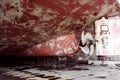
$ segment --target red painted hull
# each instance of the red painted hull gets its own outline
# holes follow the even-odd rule
[[[77,41],[75,35],[76,34],[70,34],[68,35],[62,36],[48,41],[46,42],[41,43],[43,44],[39,44],[28,49],[23,52],[18,54],[20,56],[67,56],[74,55],[77,49],[78,45],[77,46]]]
[[[33,54],[31,55],[55,55],[57,49],[54,46],[54,49],[50,49],[48,45],[47,47],[48,51],[43,49],[46,48],[46,43],[47,43],[52,40],[55,42],[55,45],[60,44],[60,42],[52,39],[58,38],[59,36],[71,34],[72,33],[76,35],[77,39],[80,39],[80,35],[82,30],[85,30],[94,32],[93,27],[94,29],[93,20],[94,21],[102,16],[110,16],[119,13],[119,5],[116,0],[0,0],[0,55],[15,55],[18,53],[22,52],[27,49],[28,51],[29,49],[27,48],[31,48]],[[63,50],[63,47],[68,48],[72,45],[65,45],[64,40],[61,45]],[[39,44],[43,46],[40,48],[34,49],[36,45],[40,45]],[[66,55],[67,51],[66,53],[60,50],[62,54]],[[26,55],[25,51],[22,55]],[[66,42],[68,42],[69,38]],[[73,41],[73,36],[72,39]],[[70,40],[71,42],[71,37]],[[58,53],[59,55],[59,50]],[[47,53],[49,52],[50,54]]]

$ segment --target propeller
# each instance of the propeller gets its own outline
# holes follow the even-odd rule
[[[93,54],[94,50],[94,39],[91,33],[87,32],[86,35],[84,31],[82,31],[81,36],[80,47],[84,54],[88,54],[86,55],[91,56]]]

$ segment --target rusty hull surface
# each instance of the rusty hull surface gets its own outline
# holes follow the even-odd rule
[[[42,42],[50,43],[48,44],[52,43],[49,41],[53,40],[53,42],[57,42],[55,44],[53,43],[56,47],[58,50],[60,46],[56,46],[60,44],[60,40],[62,44],[60,45],[63,45],[62,50],[63,52],[64,48],[64,41],[65,40],[61,41],[61,36],[67,36],[73,40],[73,43],[71,43],[68,45],[66,46],[70,46],[76,44],[74,41],[77,37],[78,40],[80,37],[81,31],[84,30],[90,31],[93,33],[94,33],[94,29],[93,31],[94,25],[94,21],[99,18],[103,16],[111,16],[115,15],[119,13],[119,5],[117,1],[118,0],[0,0],[0,55],[6,55],[20,53],[29,48],[33,48],[36,44],[37,45],[45,44]],[[70,34],[75,35],[74,39],[68,36],[71,35]],[[56,40],[58,39],[59,41]],[[76,46],[71,46],[74,47]]]

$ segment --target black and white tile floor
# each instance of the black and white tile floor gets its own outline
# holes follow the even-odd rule
[[[73,68],[68,68],[60,70],[55,69],[51,70],[44,70],[38,67],[27,66],[17,67],[0,67],[0,80],[120,80],[120,68],[119,64],[120,62],[115,62],[109,61],[105,62],[108,63],[108,66],[100,66],[100,62],[97,62],[95,60],[93,65],[85,65],[77,66]],[[115,65],[116,64],[118,65]]]

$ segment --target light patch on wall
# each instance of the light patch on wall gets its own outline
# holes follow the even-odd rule
[[[49,21],[55,18],[56,18],[58,13],[55,11],[51,9],[47,9],[45,12],[47,13],[43,14],[44,13],[44,9],[42,10],[40,11],[42,11],[40,15],[40,13],[38,14],[42,17],[39,18],[43,21]]]
[[[89,0],[78,0],[78,2],[82,5],[86,4]]]
[[[33,11],[29,14],[40,17],[42,13],[43,8],[38,6],[38,7],[35,8],[34,11]]]
[[[55,54],[58,55],[62,54],[64,52],[61,50],[57,50]]]
[[[68,17],[69,18],[67,18],[60,23],[59,26],[63,26],[63,25],[67,26],[71,25],[71,23],[73,19]]]
[[[71,48],[66,49],[68,50],[68,53],[72,53],[73,51],[73,49]]]
[[[65,40],[66,36],[63,36],[56,39],[58,40],[56,41]]]
[[[34,20],[30,20],[28,21],[29,25],[30,26],[31,26],[37,23],[35,23],[35,20]]]
[[[49,43],[50,48],[53,49],[54,49],[54,45],[55,45],[54,41],[51,40]]]
[[[44,15],[42,17],[43,22],[44,21],[48,21],[52,19],[54,19],[54,17],[48,14]]]
[[[38,44],[40,45],[36,45],[37,48],[40,48],[42,44]]]
[[[23,13],[24,12],[18,12],[15,10],[12,9],[5,12],[6,15],[2,18],[5,20],[9,22],[13,23],[16,17],[18,18],[22,17]]]
[[[33,27],[33,31],[36,32],[40,32],[41,30],[41,29],[40,25],[36,25],[34,29]]]
[[[72,22],[74,24],[80,24],[84,23],[79,20],[81,19],[77,19]]]
[[[71,48],[64,48],[64,53],[70,54],[74,52],[75,51]]]
[[[86,14],[89,14],[90,13],[89,10],[87,10],[82,13]]]
[[[113,5],[111,5],[105,4],[107,5],[102,5],[101,9],[98,15],[96,16],[99,16],[103,15],[111,9],[113,8]]]
[[[35,21],[36,20],[28,20],[28,21],[23,23],[19,23],[19,25],[24,26],[26,28],[33,28],[31,27],[36,24]],[[26,24],[30,24],[28,25],[26,27]],[[36,26],[34,26],[34,27],[35,27]]]
[[[47,10],[48,13],[59,14],[58,12],[49,8]]]
[[[67,53],[68,49],[67,51],[67,48],[64,48],[64,53]]]
[[[13,4],[19,2],[21,1],[19,0],[0,0],[0,2],[3,8],[4,6],[4,9],[6,5],[4,4],[9,3]]]
[[[50,34],[46,33],[47,32],[43,30],[42,32],[41,30],[42,35],[40,35],[44,38],[43,39],[50,36],[48,35]]]
[[[61,44],[57,44],[57,48],[61,48]]]
[[[23,12],[24,8],[22,7],[21,0],[6,0],[9,1],[11,7],[12,6],[17,7],[20,13]],[[22,0],[22,2],[23,2],[23,1]]]
[[[90,0],[88,4],[89,6],[93,6],[97,0]]]
[[[62,0],[64,1],[61,0],[61,4],[62,3],[67,6],[68,5],[70,4],[70,0],[66,1],[68,0]]]
[[[15,17],[20,18],[23,14],[23,10],[25,9],[20,6],[23,4],[20,4],[20,0],[0,0],[1,5],[3,10],[6,10],[4,11],[6,12],[2,12],[2,14],[0,13],[2,17],[3,14],[4,13],[5,13],[5,16],[3,16],[5,18],[1,18],[9,22],[13,23],[15,18],[17,18]],[[7,7],[6,3],[9,4],[10,7],[14,7],[12,8],[7,10],[7,9],[6,5]],[[19,13],[18,11],[19,9]]]
[[[73,13],[80,9],[80,7],[76,7],[78,8],[75,8],[70,12]]]
[[[74,47],[75,44],[74,40],[73,42],[72,40],[71,45],[73,45]]]

